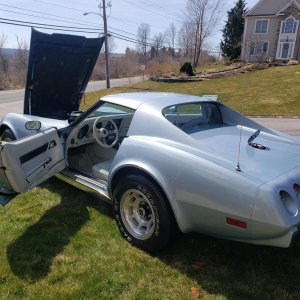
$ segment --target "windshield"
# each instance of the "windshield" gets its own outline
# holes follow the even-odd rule
[[[103,116],[113,115],[117,115],[132,114],[135,112],[133,109],[123,106],[106,102],[102,102],[104,103],[100,106],[87,117],[89,118]]]

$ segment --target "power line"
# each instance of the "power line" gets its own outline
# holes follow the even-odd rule
[[[30,22],[21,20],[2,18],[0,18],[0,23],[10,25],[16,26],[27,27],[32,28],[32,27],[41,29],[54,30],[68,32],[86,33],[99,34],[99,31],[103,30],[103,28],[95,28],[97,29],[82,27],[77,27],[57,25],[48,24],[44,23]],[[147,42],[146,43],[141,41],[137,39],[132,38],[125,35],[120,34],[109,29],[109,35],[116,38],[117,39],[125,41],[136,44],[149,46],[150,47],[155,47],[155,44]],[[159,47],[162,48],[164,47]]]
[[[53,21],[57,21],[65,23],[67,22],[70,23],[82,25],[87,25],[83,23],[80,23],[72,21],[66,21],[53,18],[45,17],[38,16],[30,14],[18,12],[5,9],[0,8],[0,11],[3,11],[12,13],[20,15],[35,17],[37,18],[41,18]]]
[[[0,6],[4,6],[13,8],[29,12],[41,14],[45,15],[52,16],[64,19],[71,20],[76,20],[78,19],[64,17],[56,15],[44,13],[39,11],[35,11],[27,9],[25,9],[14,6],[2,4],[0,4]],[[16,12],[16,11],[7,10],[0,8],[0,10],[9,12],[21,15],[37,17],[38,18],[42,18],[42,17],[25,13]],[[112,29],[123,33],[125,33],[134,36],[136,36],[137,35],[132,33],[110,26],[108,27]],[[84,23],[87,23],[98,26],[98,24],[90,22],[81,23],[75,22],[69,22],[68,20],[68,23],[71,23],[81,25],[87,25]],[[58,21],[65,23],[66,23],[66,21],[54,19],[52,18],[47,18],[43,17],[43,19],[53,20]],[[46,3],[48,2],[35,0],[36,1],[44,3]],[[52,5],[59,6],[61,5],[52,4]],[[48,24],[39,24],[42,25],[47,25],[48,27]],[[89,30],[93,30],[92,28],[88,28]],[[11,21],[15,21],[17,20],[13,20]]]
[[[71,9],[77,11],[84,12],[81,10],[73,7],[69,7],[55,3],[50,3],[46,1],[38,0],[33,0],[33,1],[49,5],[54,6],[60,7],[68,9]]]
[[[48,24],[42,23],[30,22],[21,20],[9,19],[4,18],[0,18],[0,20],[12,22],[26,23],[27,24],[33,25],[50,26],[63,28],[70,29],[90,30],[96,31],[95,32],[95,33],[100,32],[98,31],[103,30],[103,28],[91,28],[77,27],[57,25]]]
[[[111,16],[109,16],[110,19],[114,19],[114,20],[128,24],[133,24],[138,25],[141,23],[139,22],[129,21],[124,19],[118,18]]]
[[[55,28],[54,26],[56,25],[40,26],[33,26],[29,24],[25,24],[21,23],[21,24],[13,22],[9,22],[3,21],[0,20],[0,23],[5,24],[17,26],[26,27],[33,28],[31,27],[43,29],[48,29],[52,30],[54,29],[59,31],[72,32],[90,33],[98,33],[94,31],[92,32],[88,31],[72,30],[65,29],[59,28]],[[54,27],[49,27],[52,26]]]
[[[162,10],[167,11],[167,12],[172,14],[173,15],[178,18],[182,18],[178,14],[173,11],[161,6],[151,2],[152,1],[146,0],[139,0],[142,2],[148,6],[149,6],[155,9],[160,11]]]
[[[137,25],[139,25],[142,23],[140,22],[131,21],[119,18],[118,18],[111,16],[110,15],[109,19],[113,19],[117,22],[127,24],[127,26],[134,27],[136,30]],[[160,26],[156,26],[151,24],[151,28],[155,28],[160,29],[162,28]],[[131,35],[135,35],[137,34],[133,34]]]
[[[90,33],[99,34],[99,30],[95,30],[91,31],[87,30],[87,28],[74,27],[66,26],[54,25],[42,23],[37,23],[18,20],[0,18],[0,23],[5,24],[17,26],[33,28],[32,27],[43,29],[71,32]],[[138,40],[122,35],[119,34],[115,32],[109,31],[109,35],[110,35],[118,39],[130,42],[137,44],[145,44],[145,43],[142,42]],[[153,44],[147,43],[146,43],[147,46],[154,46]]]
[[[143,42],[139,40],[124,36],[125,35],[121,35],[117,33],[116,33],[109,31],[111,32],[109,32],[111,36],[121,39],[125,40],[126,38],[126,40],[137,44],[141,44],[145,45],[146,44],[148,46],[154,46],[154,44],[146,43]]]
[[[72,9],[70,10],[78,11],[82,13],[84,12],[83,10],[72,7],[67,6],[55,3],[51,3],[46,1],[40,0],[33,0],[33,1],[49,5],[53,6],[60,7],[67,9]],[[177,17],[177,18],[180,17],[179,15],[170,10],[158,5],[154,4],[149,1],[145,0],[140,0],[144,2],[145,1],[150,2],[147,4],[148,3],[144,3],[149,6],[157,6],[153,8],[160,11],[162,10],[162,9],[167,11]],[[144,10],[149,11],[149,9],[147,9],[141,6],[131,3],[130,3],[125,0],[123,0],[131,5],[135,5]],[[161,16],[165,18],[166,16],[169,17],[169,15],[164,15],[160,14],[155,11],[152,10],[151,12]],[[126,22],[130,22],[130,21],[124,21]],[[112,18],[114,17],[109,16]],[[133,22],[131,22],[131,23],[135,23]]]
[[[139,7],[139,8],[148,12],[151,12],[164,18],[168,17],[169,18],[171,17],[168,15],[164,15],[157,12],[152,9],[151,11],[149,8],[146,8],[136,3],[132,3],[132,2],[128,0],[123,0],[127,3],[133,6]],[[171,19],[173,19],[172,16]]]
[[[29,16],[51,20],[57,21],[61,22],[66,23],[67,21],[61,20],[56,19],[57,18],[64,19],[68,20],[68,22],[69,23],[81,25],[87,25],[84,23],[88,23],[94,25],[98,25],[98,24],[90,22],[80,23],[82,22],[77,19],[64,17],[52,14],[45,13],[40,11],[36,11],[28,9],[21,8],[16,6],[8,5],[4,4],[0,4],[0,6],[3,6],[12,8],[28,12],[32,12],[32,13],[50,16],[56,17],[55,19],[42,17],[40,16],[24,13],[22,13],[10,10],[0,8],[0,10],[9,12],[21,15]],[[34,1],[43,3],[55,6],[62,7],[69,9],[72,9],[78,11],[83,12],[82,10],[76,9],[69,7],[51,3],[45,1],[39,0],[34,0]],[[126,31],[110,26],[109,25],[109,29],[112,29],[117,31],[123,33],[136,37],[136,34]],[[70,30],[70,28],[83,30],[83,29],[92,30],[100,30],[97,28],[83,28],[69,27]],[[36,23],[33,23],[39,25],[44,26],[51,26],[48,24]],[[18,22],[18,20],[5,19],[1,18],[4,20],[9,21],[14,21]],[[68,28],[68,26],[66,26],[50,25],[53,26]],[[154,40],[150,38],[148,39],[153,42],[154,42]],[[74,22],[73,20],[75,20],[79,21],[81,22]],[[119,19],[125,22],[127,21],[125,20]],[[117,18],[111,17],[112,18],[118,20]],[[70,20],[72,20],[72,22],[69,21]],[[29,23],[31,22],[26,22]]]
[[[69,26],[55,25],[43,23],[31,22],[20,20],[14,19],[0,18],[2,22],[0,23],[15,25],[20,25],[27,27],[33,27],[42,28],[62,30],[68,29],[68,31],[80,32],[89,33],[99,33],[99,31],[103,30],[103,28],[99,28],[93,29],[95,28],[75,27]],[[140,41],[126,36],[115,32],[110,30],[109,29],[109,34],[127,39],[138,43],[142,41]],[[71,29],[75,29],[76,30],[71,30]]]
[[[33,27],[36,28],[50,30],[54,30],[66,32],[90,33],[96,34],[95,33],[99,34],[99,32],[83,30],[71,29],[73,30],[62,28],[58,28],[54,26],[56,25],[45,24],[45,26],[35,25],[34,24],[36,23],[25,22],[21,23],[23,21],[18,21],[16,20],[15,22],[11,21],[3,21],[0,17],[0,24],[4,24],[16,26],[31,28]],[[147,43],[124,36],[117,34],[118,33],[109,32],[109,35],[117,39],[140,45],[146,45],[150,47],[155,47],[155,45],[153,44]],[[180,50],[180,48],[174,48],[174,50]],[[164,47],[160,47],[159,49],[166,48]],[[16,22],[20,22],[20,23],[16,23]]]
[[[35,13],[43,15],[57,17],[59,18],[73,21],[74,19],[75,21],[84,22],[81,20],[60,16],[53,14],[46,13],[39,11],[32,10],[19,7],[5,4],[0,4],[0,6],[2,6],[12,8],[19,10],[25,11],[28,12]],[[80,25],[87,25],[84,23],[88,23],[92,25],[98,25],[98,24],[91,22],[87,22],[83,23],[77,23]],[[12,12],[15,13],[15,11]],[[71,9],[73,8],[68,8]]]

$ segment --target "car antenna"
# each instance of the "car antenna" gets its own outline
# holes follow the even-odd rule
[[[240,114],[240,134],[239,141],[238,152],[237,167],[236,165],[235,170],[238,172],[242,172],[240,165],[240,161],[241,147],[242,136],[243,126],[243,119],[244,121],[242,114]],[[243,110],[243,100],[242,102],[242,112]]]
[[[240,158],[241,142],[242,134],[243,126],[243,122],[241,122],[240,131],[239,146],[238,151],[238,155],[237,166],[235,168],[236,171],[240,172],[242,171],[240,167]]]

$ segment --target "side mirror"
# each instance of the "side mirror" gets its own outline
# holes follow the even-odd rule
[[[41,122],[39,121],[28,121],[27,123],[26,121],[25,128],[28,130],[39,130],[41,127]]]

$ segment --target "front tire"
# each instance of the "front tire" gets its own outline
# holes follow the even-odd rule
[[[117,185],[113,199],[115,220],[123,237],[129,242],[135,246],[151,253],[157,252],[163,249],[169,241],[171,234],[171,223],[170,212],[165,202],[165,198],[157,187],[152,181],[145,177],[140,175],[129,175],[121,180]]]
[[[0,141],[9,142],[16,140],[15,136],[11,129],[8,128],[4,130],[0,135]]]

